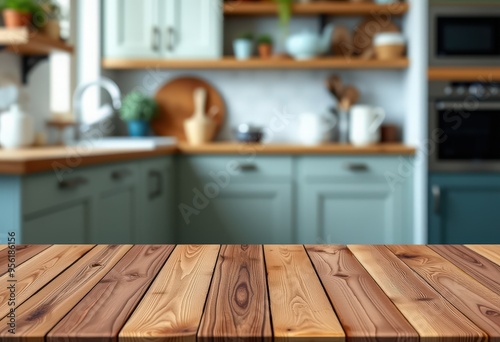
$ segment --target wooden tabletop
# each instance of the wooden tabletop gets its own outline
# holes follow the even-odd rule
[[[415,155],[415,148],[400,144],[380,144],[358,147],[347,144],[326,144],[315,146],[265,144],[212,143],[196,146],[182,144],[178,146],[162,147],[154,149],[94,149],[86,147],[52,147],[34,148],[19,150],[0,150],[0,174],[22,175],[53,170],[54,166],[61,167],[80,167],[146,158],[175,154],[204,155],[235,155],[252,153],[262,155],[391,155]]]
[[[60,245],[44,246],[16,246],[14,278],[8,271],[7,246],[0,247],[1,284],[0,289],[0,341],[172,341],[256,340],[290,339],[300,341],[500,341],[500,246],[438,246],[242,245],[96,245]],[[9,299],[15,302],[15,315],[10,310]],[[15,290],[7,288],[13,283]]]

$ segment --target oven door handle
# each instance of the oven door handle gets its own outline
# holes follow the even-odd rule
[[[447,101],[438,101],[435,105],[437,110],[464,110],[472,112],[476,110],[500,110],[500,102],[486,102],[474,101],[476,102],[467,101],[459,102],[455,101],[451,102]]]

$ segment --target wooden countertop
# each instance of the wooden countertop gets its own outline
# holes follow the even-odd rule
[[[86,339],[104,341],[178,341],[249,340],[295,339],[299,341],[432,341],[498,341],[500,334],[500,246],[351,246],[253,245],[236,246],[202,245],[157,246],[143,245],[68,245],[36,246],[17,246],[14,279],[7,271],[7,248],[0,246],[0,273],[2,281],[0,288],[0,336],[7,341],[82,341]],[[15,317],[7,317],[10,309],[7,298],[15,293]],[[10,330],[9,321],[15,324],[15,335]],[[15,291],[8,288],[8,284],[15,284]]]
[[[232,143],[214,143],[198,146],[192,146],[185,144],[180,144],[179,146],[163,147],[151,150],[125,149],[92,149],[68,147],[51,147],[20,150],[0,150],[0,174],[22,175],[52,170],[55,164],[70,167],[79,167],[145,158],[173,154],[212,154],[216,155],[248,153],[250,152],[264,155],[283,154],[301,155],[316,154],[347,155],[415,155],[415,149],[401,144],[384,144],[361,147],[355,147],[351,145],[327,144],[318,146],[242,144]]]

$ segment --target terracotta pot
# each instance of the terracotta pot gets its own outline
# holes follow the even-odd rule
[[[31,25],[32,15],[31,13],[24,13],[9,9],[4,9],[3,12],[4,23],[7,28],[26,27],[30,26]]]
[[[258,49],[260,58],[264,58],[266,59],[271,57],[272,53],[272,45],[270,44],[259,44]]]
[[[60,40],[60,34],[61,30],[60,26],[59,21],[55,20],[49,20],[43,28],[43,33],[49,37],[55,40]]]

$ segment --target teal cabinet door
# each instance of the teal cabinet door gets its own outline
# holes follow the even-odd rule
[[[429,242],[435,244],[500,244],[500,230],[498,222],[500,222],[500,212],[499,208],[500,198],[500,176],[488,174],[469,174],[465,175],[449,174],[432,174],[429,179]]]
[[[399,183],[392,186],[388,180],[389,175],[394,175],[398,168],[397,159],[343,158],[312,157],[299,160],[299,174],[297,231],[299,243],[316,244],[393,244],[410,243],[412,235],[411,198],[411,188],[413,184],[411,177],[407,179],[401,178]]]
[[[161,158],[141,162],[139,169],[139,181],[137,189],[137,225],[134,232],[134,237],[135,243],[142,244],[167,244],[175,243],[175,238],[173,220],[173,195],[174,197],[173,182],[174,172],[172,158]]]
[[[22,234],[22,244],[85,244],[88,240],[87,236],[89,229],[90,221],[88,216],[89,202],[82,202],[71,205],[54,208],[26,217],[24,223]]]
[[[180,241],[187,244],[196,243],[251,244],[263,244],[292,243],[291,229],[292,191],[292,184],[263,184],[255,182],[245,184],[241,183],[229,185],[213,198],[193,193],[189,187],[184,189],[179,207],[179,223]],[[192,205],[193,201],[197,202],[197,206]]]

